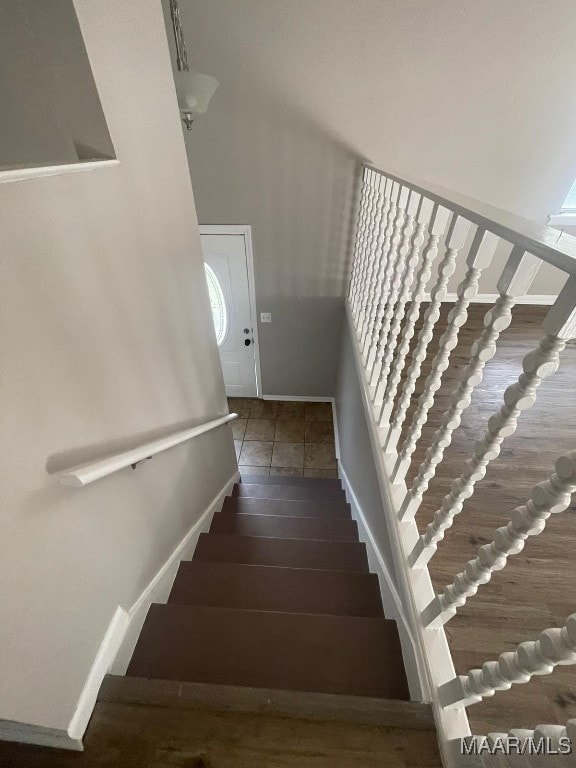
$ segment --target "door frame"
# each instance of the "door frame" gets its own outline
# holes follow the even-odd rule
[[[253,329],[256,384],[257,397],[262,399],[261,372],[256,302],[251,225],[213,225],[199,224],[199,231],[201,235],[241,235],[244,239],[247,267],[247,274],[249,295],[251,324]]]

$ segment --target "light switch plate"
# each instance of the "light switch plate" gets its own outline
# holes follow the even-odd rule
[[[264,313],[264,312],[260,314],[260,319],[262,323],[271,323],[271,313]]]

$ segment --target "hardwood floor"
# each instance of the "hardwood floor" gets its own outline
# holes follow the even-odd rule
[[[576,506],[574,498],[571,508],[550,518],[542,535],[527,539],[523,552],[509,559],[508,565],[479,590],[446,626],[457,673],[462,674],[536,636],[541,630],[560,625],[576,608],[576,557],[573,546],[576,539]],[[503,442],[501,454],[490,466],[487,473],[445,537],[429,566],[436,591],[441,591],[486,542],[491,541],[494,529],[507,523],[514,508],[527,501],[533,485],[547,479],[554,470],[554,461],[564,452],[576,449],[576,346],[570,343],[561,354],[560,370],[541,384],[534,407],[520,414],[517,432]],[[542,336],[541,324],[546,307],[522,306],[515,308],[512,326],[501,335],[495,358],[487,364],[483,381],[478,387],[417,515],[418,528],[422,533],[449,489],[450,482],[461,474],[477,440],[481,439],[488,418],[501,406],[504,389],[515,381],[521,370],[522,356],[535,347]],[[472,731],[479,734],[516,727],[533,727],[541,723],[565,723],[568,718],[576,718],[576,666],[561,666],[548,676],[536,677],[528,684],[518,685],[468,709]],[[408,486],[416,473],[469,356],[470,346],[480,332],[487,305],[472,305],[468,322],[463,329],[420,440],[407,479]],[[450,306],[445,305],[417,390],[419,396]]]
[[[333,722],[320,722],[269,716],[107,703],[99,702],[85,738],[85,753],[76,753],[0,742],[0,765],[4,768],[64,768],[71,765],[86,768],[224,768],[349,768],[356,765],[365,768],[437,768],[441,766],[434,730],[408,730]]]

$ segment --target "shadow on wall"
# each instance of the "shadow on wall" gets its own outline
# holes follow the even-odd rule
[[[210,109],[186,139],[199,221],[208,224],[252,224],[257,312],[272,312],[272,323],[259,326],[263,391],[265,395],[298,396],[332,396],[334,387],[356,191],[360,164],[347,148],[316,128],[294,111],[261,94],[247,98],[224,83]]]
[[[52,454],[46,461],[46,471],[50,474],[61,472],[73,467],[103,459],[115,454],[134,449],[144,444],[176,433],[183,430],[191,429],[208,421],[204,416],[196,419],[182,421],[156,429],[144,431],[137,434],[84,446],[73,448],[65,451]],[[219,413],[210,418],[218,418]]]
[[[263,391],[265,395],[331,396],[334,391],[338,336],[340,332],[357,183],[362,159],[344,140],[319,123],[294,96],[281,90],[264,69],[252,65],[252,45],[240,43],[236,31],[225,22],[213,27],[210,14],[219,10],[211,6],[184,4],[181,9],[182,23],[188,35],[190,68],[217,76],[220,84],[207,113],[197,117],[192,130],[184,132],[199,223],[204,224],[249,224],[252,228],[257,313],[272,312],[272,322],[259,328]],[[174,67],[174,43],[167,3],[164,3],[166,29]],[[239,44],[246,59],[235,60]]]
[[[356,180],[360,160],[348,147],[317,127],[288,105],[278,103],[276,97],[259,91],[248,94],[233,89],[233,84],[222,83],[209,112],[195,123],[194,129],[186,138],[199,221],[206,224],[227,223],[250,223],[253,230],[257,301],[261,296],[342,296]]]

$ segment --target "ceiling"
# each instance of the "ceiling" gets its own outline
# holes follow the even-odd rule
[[[380,0],[179,0],[192,68],[215,75],[222,85],[215,99],[242,99],[249,108],[288,111],[381,167],[422,178],[527,215],[540,218],[565,192],[576,172],[576,5],[570,0]]]

